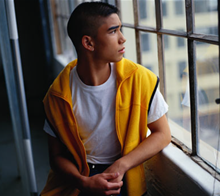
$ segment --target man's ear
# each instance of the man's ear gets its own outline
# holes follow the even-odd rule
[[[94,44],[91,37],[86,35],[85,34],[82,38],[82,43],[83,47],[89,50],[90,51],[94,51]]]

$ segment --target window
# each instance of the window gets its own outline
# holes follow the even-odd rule
[[[164,35],[164,45],[165,49],[168,49],[169,47],[169,36],[168,35]]]
[[[187,66],[185,65],[187,65],[185,61],[181,61],[179,62],[178,62],[179,76],[180,80],[181,79],[186,75],[187,70]]]
[[[194,0],[194,4],[192,4],[192,6],[194,5],[194,10],[192,10],[196,13],[194,13],[195,19],[194,17],[195,22],[194,33],[205,34],[209,34],[217,36],[218,35],[218,31],[217,30],[211,31],[213,30],[209,30],[210,28],[217,29],[218,27],[218,19],[217,4],[217,0]]]
[[[174,0],[175,8],[175,14],[178,15],[183,15],[184,8],[183,10],[184,2],[181,0],[176,0],[175,2]]]
[[[164,18],[166,15],[167,17],[167,3],[168,2],[164,1],[162,3],[162,10]]]
[[[147,2],[146,0],[140,0],[139,3],[139,13],[140,19],[146,19],[147,17],[147,4],[146,6]]]
[[[208,2],[209,1],[205,0],[195,0],[194,3],[195,9],[195,13],[203,13],[208,11],[207,1]]]
[[[185,42],[184,38],[178,37],[177,38],[177,47],[184,47],[185,46]]]
[[[204,1],[178,0],[171,0],[169,1],[163,0],[161,1],[154,1],[155,5],[155,9],[150,10],[147,8],[147,14],[151,17],[156,9],[155,18],[156,24],[154,28],[149,21],[152,19],[147,17],[144,22],[133,12],[133,20],[124,20],[126,12],[121,12],[124,29],[128,29],[132,34],[126,33],[126,38],[136,46],[128,49],[131,50],[126,57],[135,59],[137,63],[145,65],[152,64],[151,68],[155,73],[159,73],[160,81],[160,89],[166,99],[169,106],[168,118],[173,136],[178,140],[185,145],[191,155],[199,157],[209,163],[214,168],[218,162],[216,170],[220,170],[220,158],[216,159],[217,155],[220,156],[218,144],[216,138],[219,138],[219,106],[214,102],[219,96],[219,52],[218,45],[217,0]],[[131,5],[135,8],[135,2]],[[192,6],[185,6],[185,3]]]
[[[150,49],[150,43],[149,34],[143,33],[141,33],[141,47],[143,52],[151,50]]]
[[[163,16],[161,19],[161,20],[163,23],[163,28],[166,29],[180,31],[183,33],[184,32],[186,32],[186,17],[185,4],[185,0],[172,0],[170,1],[166,0],[162,0],[162,6]]]
[[[55,54],[57,54],[57,57],[60,58],[65,59],[66,63],[72,60],[73,56],[77,57],[76,56],[75,50],[70,39],[69,38],[67,34],[67,22],[69,18],[71,11],[75,5],[74,1],[73,0],[70,4],[67,0],[63,1],[59,0],[53,0],[55,1],[50,1],[51,9],[51,18],[52,22],[53,34],[52,36],[54,40],[55,44]]]
[[[163,0],[159,1],[131,0],[109,0],[110,3],[119,7],[123,28],[123,33],[127,40],[125,44],[126,48],[125,57],[135,62],[139,63],[148,67],[160,77],[160,90],[164,96],[169,106],[168,119],[175,142],[183,143],[189,154],[201,158],[216,170],[220,172],[220,150],[218,145],[219,131],[219,105],[215,104],[215,99],[219,98],[219,58],[218,27],[218,21],[217,0]],[[67,42],[66,33],[64,28],[69,10],[63,4],[71,3],[72,8],[82,1],[71,0],[67,1],[57,0],[56,3],[52,3],[53,21],[57,52],[59,54],[64,54],[68,56],[68,52],[71,47]],[[61,4],[58,9],[54,4]],[[184,6],[186,2],[189,6]],[[64,48],[69,46],[69,50]],[[58,21],[62,21],[62,24]]]

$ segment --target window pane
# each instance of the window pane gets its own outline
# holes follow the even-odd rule
[[[188,66],[187,48],[186,38],[179,38],[172,36],[167,36],[168,41],[170,42],[164,42],[165,54],[164,52],[165,64],[165,70],[167,101],[169,108],[168,115],[168,119],[170,126],[172,135],[187,146],[187,147],[191,148],[191,120],[190,113],[189,90]],[[178,47],[178,39],[181,39],[181,43],[184,43],[182,47]],[[167,43],[169,43],[168,47]]]
[[[77,56],[76,55],[75,50],[71,41],[67,34],[67,27],[66,29],[67,24],[70,14],[70,6],[69,1],[65,0],[66,1],[61,0],[58,0],[54,1],[50,1],[51,5],[52,16],[53,22],[53,33],[55,44],[56,50],[56,54],[65,56],[66,62],[68,62]]]
[[[127,23],[134,24],[134,17],[133,8],[133,4],[132,0],[125,0],[127,1],[122,0],[121,2],[120,0],[121,8],[120,8],[122,20],[123,23]]]
[[[115,0],[108,0],[108,3],[113,5],[116,6]]]
[[[147,17],[147,5],[146,7],[147,3],[146,0],[140,0],[138,1],[139,7],[138,6],[139,10],[139,18],[142,19],[146,19]]]
[[[185,0],[163,0],[162,9],[163,7],[163,28],[173,30],[184,31],[185,33],[186,29],[186,24],[185,7]]]
[[[143,26],[146,26],[155,28],[156,26],[155,9],[155,4],[154,0],[138,0],[139,17],[139,24]]]
[[[169,36],[167,35],[163,35],[164,41],[164,48],[167,49],[170,47],[169,40]]]
[[[183,38],[177,37],[177,46],[178,48],[183,47],[184,47],[186,43]]]
[[[148,33],[141,33],[141,51],[145,52],[150,51],[150,38],[149,40],[150,34]]]
[[[124,55],[124,57],[129,59],[137,63],[136,46],[135,33],[134,29],[127,28],[123,27],[122,32],[123,30],[123,34],[126,39],[126,41],[124,45],[125,45],[125,51],[126,51]]]
[[[219,121],[219,105],[216,104],[215,101],[219,96],[219,71],[218,46],[213,45],[209,44],[199,44],[198,41],[196,45],[197,57],[196,61],[197,71],[197,80],[198,84],[197,88],[198,94],[198,105],[199,127],[199,155],[204,158],[210,162],[214,165],[216,164],[216,150],[218,147]]]
[[[163,0],[162,3],[162,7],[163,17],[166,17],[167,15],[167,2],[168,4],[167,0]]]
[[[154,72],[157,76],[158,74],[158,63],[157,46],[157,36],[156,34],[148,33],[141,32],[141,43],[142,61],[142,65]]]
[[[197,33],[214,35],[218,35],[218,19],[217,4],[217,0],[196,0],[194,1],[195,17],[195,32]]]

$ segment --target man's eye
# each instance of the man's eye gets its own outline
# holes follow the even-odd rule
[[[121,25],[120,30],[122,33],[122,29],[123,25]]]
[[[111,30],[111,34],[112,34],[116,33],[116,29],[112,31]]]

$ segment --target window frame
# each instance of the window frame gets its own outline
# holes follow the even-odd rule
[[[174,36],[178,38],[187,38],[187,46],[189,73],[190,96],[191,108],[190,106],[191,120],[191,137],[192,149],[190,149],[180,141],[172,136],[172,141],[176,146],[180,148],[202,167],[212,174],[214,169],[215,174],[215,178],[220,179],[220,175],[219,171],[215,169],[213,165],[201,158],[198,154],[198,147],[199,143],[198,132],[198,117],[197,88],[197,82],[196,59],[196,50],[195,52],[196,45],[196,41],[204,43],[213,44],[219,46],[218,35],[207,35],[199,33],[195,33],[194,29],[195,25],[194,19],[195,19],[194,5],[193,0],[185,0],[184,4],[185,8],[186,16],[186,32],[175,30],[171,30],[163,28],[163,19],[162,4],[162,0],[155,0],[156,20],[156,28],[148,27],[139,25],[138,6],[138,0],[133,0],[134,20],[134,24],[122,23],[123,27],[130,28],[135,30],[136,50],[137,59],[137,63],[142,64],[141,55],[140,32],[153,33],[157,35],[158,64],[159,68],[160,86],[160,90],[166,101],[167,98],[166,95],[165,69],[165,63],[164,54],[165,50],[164,45],[164,35]],[[116,6],[120,9],[120,0],[115,0]],[[219,4],[218,6],[218,15],[219,13]],[[219,29],[219,23],[218,26]]]

